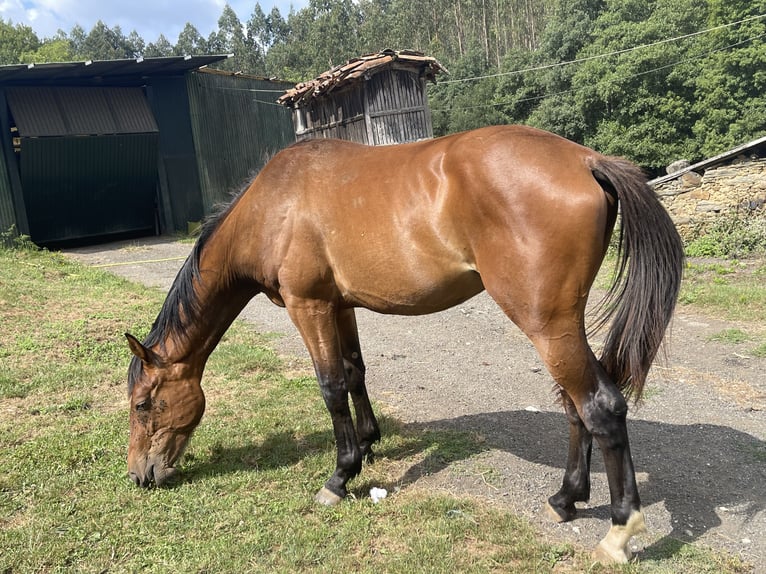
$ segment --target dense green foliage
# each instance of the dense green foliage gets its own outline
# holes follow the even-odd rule
[[[235,53],[234,57],[220,64],[221,68],[300,82],[357,55],[388,48],[420,50],[439,59],[451,71],[430,92],[435,131],[440,134],[496,123],[525,123],[550,130],[603,151],[624,155],[657,172],[676,158],[701,159],[762,135],[766,130],[766,0],[559,0],[422,0],[309,0],[307,7],[282,15],[276,7],[267,14],[258,3],[245,21],[226,4],[215,30],[206,38],[188,23],[174,44],[162,35],[148,44],[134,31],[128,35],[99,21],[89,33],[76,25],[69,34],[61,31],[53,38],[39,39],[30,27],[0,21],[0,63],[82,60],[208,53]]]

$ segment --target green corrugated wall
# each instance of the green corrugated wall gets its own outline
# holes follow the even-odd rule
[[[155,206],[157,167],[157,132],[148,134],[129,134],[83,137],[51,138],[22,138],[21,178],[32,240],[39,244],[131,232],[153,233],[155,228]]]
[[[185,77],[154,78],[147,89],[148,99],[158,125],[160,138],[159,163],[159,176],[161,188],[161,211],[163,218],[163,232],[186,231],[188,222],[201,220],[204,215],[201,196],[196,155],[190,117],[187,81]]]
[[[13,206],[12,191],[10,184],[5,158],[0,153],[0,233],[4,233],[16,225],[15,211]]]
[[[245,183],[275,153],[295,141],[290,110],[275,103],[276,98],[293,84],[212,72],[197,72],[182,77],[154,78],[146,84],[147,96],[160,133],[76,138],[22,138],[21,185],[33,240],[44,243],[76,238],[153,229],[157,186],[159,181],[159,210],[164,232],[185,231],[189,221],[199,221]],[[7,164],[0,160],[0,231],[5,231],[18,220]],[[0,108],[5,109],[4,94],[0,89]]]
[[[196,152],[203,206],[205,213],[210,213],[216,205],[228,201],[232,192],[240,189],[265,163],[271,156],[295,141],[294,130],[290,110],[275,103],[278,95],[294,85],[244,76],[236,76],[203,72],[190,74],[187,78],[192,127]]]
[[[0,113],[0,131],[7,135],[0,140],[0,233],[6,233],[14,226],[16,233],[28,234],[28,226],[23,201],[20,197],[15,197],[13,185],[14,181],[18,183],[18,173],[17,158],[14,152],[8,115]],[[0,111],[5,110],[7,106],[6,94],[4,89],[0,89]],[[21,215],[16,211],[21,210]]]

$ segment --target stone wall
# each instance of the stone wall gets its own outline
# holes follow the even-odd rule
[[[694,172],[687,172],[672,180],[656,185],[655,190],[683,236],[688,234],[692,230],[710,223],[724,215],[736,212],[746,216],[758,214],[766,216],[766,158],[749,158],[740,156],[729,163],[716,167],[709,168],[701,175]]]

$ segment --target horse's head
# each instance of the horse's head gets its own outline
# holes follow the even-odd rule
[[[128,475],[138,486],[147,487],[153,484],[159,486],[171,479],[177,472],[174,465],[182,454],[205,409],[204,394],[200,386],[201,369],[183,362],[169,362],[152,349],[144,346],[135,337],[126,334],[131,351],[134,355],[129,372],[130,414],[130,435],[128,455]]]

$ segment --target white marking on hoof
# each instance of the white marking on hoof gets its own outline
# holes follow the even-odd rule
[[[646,532],[646,528],[643,514],[640,510],[633,513],[625,525],[613,525],[607,534],[598,545],[593,554],[594,559],[603,563],[625,563],[629,561],[632,556],[628,543],[633,536]]]
[[[326,506],[334,506],[341,502],[342,498],[325,487],[322,487],[315,497],[315,501]]]
[[[561,516],[550,504],[551,503],[546,502],[545,507],[545,511],[548,517],[552,520],[557,523],[561,523],[566,522],[566,518]]]

